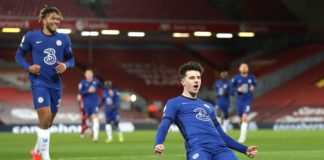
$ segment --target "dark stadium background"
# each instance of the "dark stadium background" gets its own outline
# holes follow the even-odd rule
[[[37,116],[33,109],[32,99],[30,94],[27,74],[15,64],[14,57],[22,37],[27,31],[41,27],[36,18],[41,7],[45,4],[58,7],[62,11],[64,18],[60,28],[71,30],[70,36],[72,40],[74,54],[76,61],[76,67],[63,74],[64,84],[63,101],[60,112],[55,121],[57,130],[63,132],[76,131],[76,126],[80,120],[76,98],[78,82],[83,78],[83,71],[87,68],[92,68],[97,76],[101,81],[112,80],[114,86],[122,91],[121,121],[128,127],[135,125],[135,129],[151,129],[156,128],[162,111],[150,115],[147,110],[147,106],[152,103],[162,110],[166,99],[179,95],[181,91],[176,70],[179,65],[188,61],[198,61],[205,67],[206,71],[203,76],[203,83],[199,97],[214,103],[215,95],[212,90],[214,82],[221,70],[228,69],[231,75],[236,74],[239,62],[247,62],[258,80],[258,85],[250,116],[251,122],[258,128],[271,128],[275,130],[296,129],[324,129],[324,40],[323,36],[324,26],[324,17],[322,13],[324,1],[316,0],[204,0],[57,0],[0,0],[0,131],[25,132],[33,132],[31,125],[35,125]],[[233,123],[237,122],[235,115],[235,108],[232,104],[231,110]],[[239,32],[248,32],[253,37],[239,37]],[[103,35],[101,30],[106,30],[119,35]],[[130,37],[128,32],[137,32],[142,37]],[[231,38],[218,38],[219,33],[224,33]],[[197,31],[203,31],[204,37],[197,36]],[[20,32],[16,33],[5,33],[6,30]],[[174,37],[178,35],[185,37]]]

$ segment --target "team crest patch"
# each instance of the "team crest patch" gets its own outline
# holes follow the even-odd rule
[[[37,99],[38,103],[43,103],[44,102],[44,98],[42,97],[38,97],[38,101]]]
[[[61,40],[57,40],[56,43],[57,46],[61,46],[62,45],[62,41]]]
[[[193,155],[192,158],[192,159],[196,159],[199,158],[200,154],[199,156],[199,153],[197,153]]]

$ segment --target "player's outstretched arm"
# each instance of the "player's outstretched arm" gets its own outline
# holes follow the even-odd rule
[[[256,146],[252,146],[248,147],[244,145],[239,143],[226,134],[222,129],[220,125],[217,120],[214,120],[215,127],[226,144],[227,146],[228,147],[232,149],[247,155],[248,157],[253,158],[256,156],[257,152],[257,148]]]
[[[169,128],[172,122],[170,119],[166,118],[164,118],[161,122],[157,132],[155,145],[154,146],[154,150],[156,155],[160,156],[162,155],[164,150],[164,146],[163,144],[167,135],[168,131]]]

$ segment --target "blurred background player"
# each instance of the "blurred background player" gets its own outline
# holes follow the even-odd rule
[[[105,81],[104,83],[106,87],[102,94],[102,101],[100,105],[100,106],[105,105],[105,115],[106,123],[105,127],[107,136],[106,142],[108,143],[112,141],[113,140],[112,133],[112,124],[114,125],[118,133],[120,143],[121,142],[125,141],[124,140],[122,132],[120,129],[119,125],[119,121],[120,117],[119,112],[120,99],[119,92],[116,88],[113,88],[112,83],[111,81]]]
[[[85,79],[82,80],[79,84],[79,92],[82,96],[83,103],[84,109],[85,112],[87,117],[90,118],[92,125],[92,139],[95,143],[96,142],[98,141],[99,131],[100,125],[98,116],[99,106],[99,97],[97,92],[99,87],[103,89],[106,87],[98,80],[94,77],[94,73],[91,69],[87,69],[85,72]]]
[[[69,36],[65,34],[57,33],[56,30],[58,29],[60,22],[63,18],[61,13],[56,7],[45,7],[41,9],[38,18],[39,22],[43,22],[43,28],[33,31],[28,32],[23,38],[16,54],[16,62],[27,71],[28,71],[31,84],[31,90],[35,108],[37,111],[39,122],[39,127],[37,131],[37,139],[35,149],[31,151],[32,156],[34,160],[40,159],[40,152],[42,160],[50,160],[49,150],[50,138],[50,128],[59,109],[62,97],[62,81],[61,74],[65,72],[67,68],[72,68],[74,65],[74,59],[72,54],[71,43]],[[30,52],[32,59],[31,64],[27,63],[25,56]]]
[[[239,160],[234,154],[231,149],[238,151],[252,158],[256,156],[257,152],[256,146],[252,146],[248,147],[237,142],[224,133],[216,118],[216,112],[213,105],[198,98],[197,97],[201,84],[201,79],[204,69],[199,63],[193,62],[189,62],[179,66],[179,76],[184,90],[180,96],[168,100],[164,110],[163,119],[161,122],[156,135],[155,148],[155,154],[161,156],[164,150],[164,142],[170,126],[173,121],[179,128],[182,135],[185,140],[185,144],[187,153],[187,160]]]
[[[239,73],[235,75],[232,79],[232,84],[237,94],[237,113],[240,119],[241,129],[239,140],[237,140],[241,143],[244,143],[246,139],[247,135],[248,125],[248,113],[249,113],[253,97],[253,93],[255,89],[256,85],[256,79],[254,75],[249,73],[249,69],[248,64],[245,63],[241,63],[239,69]]]
[[[82,96],[83,95],[79,94],[77,96],[77,100],[80,112],[81,124],[80,122],[81,128],[81,134],[80,136],[83,140],[86,136],[86,132],[89,127],[88,117],[87,117],[85,112],[83,103]]]
[[[221,121],[223,125],[222,127],[225,133],[226,132],[227,132],[229,128],[230,123],[229,116],[230,98],[231,90],[231,82],[228,78],[228,73],[227,71],[223,71],[219,74],[221,79],[215,81],[214,91],[216,92],[217,96],[216,103],[216,107],[217,111],[222,113],[221,117]]]

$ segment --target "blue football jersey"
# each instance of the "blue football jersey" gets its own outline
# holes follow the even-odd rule
[[[119,106],[119,100],[120,102],[119,95],[119,91],[116,89],[111,89],[111,93],[108,89],[105,89],[102,94],[102,96],[105,106],[109,108],[113,106],[114,107],[117,109]]]
[[[24,57],[27,53],[31,53],[32,60],[31,65],[36,64],[40,65],[41,69],[40,70],[40,74],[29,74],[30,79],[32,86],[38,85],[42,85],[51,88],[58,89],[62,89],[62,84],[61,75],[56,72],[55,68],[58,64],[58,62],[64,62],[64,59],[71,59],[72,56],[73,63],[67,64],[67,69],[74,66],[74,60],[72,54],[71,43],[70,39],[68,35],[59,33],[55,33],[50,36],[43,33],[41,29],[33,31],[31,31],[25,34],[18,49],[24,51],[21,53],[17,51],[17,56],[22,56]],[[28,71],[29,65],[24,61],[23,63],[21,59],[16,58],[18,64],[20,64],[24,69]]]
[[[165,119],[169,119],[176,124],[179,128],[183,137],[184,137],[185,141],[186,150],[189,151],[196,147],[200,147],[205,148],[211,151],[220,152],[218,151],[230,150],[226,146],[224,142],[216,128],[215,129],[214,121],[216,121],[216,112],[213,105],[200,99],[193,99],[182,96],[177,97],[169,100],[166,105],[164,109],[164,113],[163,118]]]
[[[240,74],[236,74],[232,79],[232,83],[233,87],[238,94],[238,98],[242,98],[248,100],[253,98],[253,95],[249,88],[252,86],[256,87],[257,83],[255,76],[249,73],[247,77],[244,77]],[[242,87],[243,91],[241,92],[239,92],[236,90],[240,87]]]
[[[79,92],[82,96],[83,94],[83,102],[85,106],[88,105],[94,106],[96,107],[98,106],[99,98],[98,94],[97,92],[99,87],[103,89],[105,89],[105,87],[99,80],[94,77],[92,81],[88,82],[85,79],[80,82],[79,85]],[[95,90],[96,91],[92,93],[88,92],[88,91],[90,87],[93,87]]]
[[[229,99],[231,94],[232,89],[231,82],[229,81],[218,80],[215,82],[214,91],[216,92],[217,96],[217,105],[222,104],[228,105],[230,103]]]

